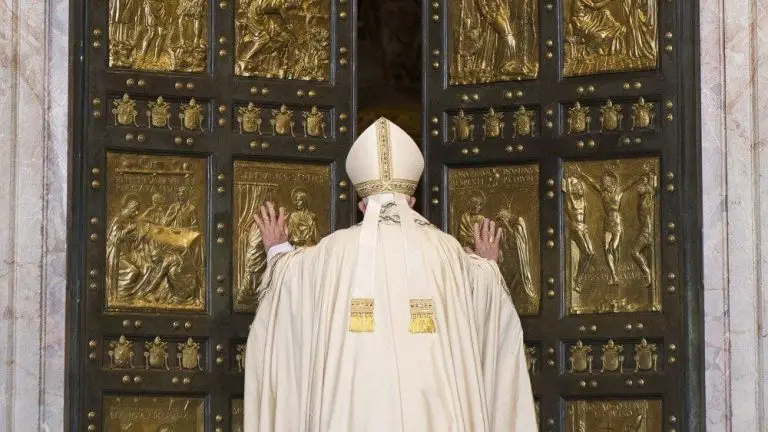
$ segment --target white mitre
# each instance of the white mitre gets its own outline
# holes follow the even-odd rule
[[[395,124],[385,118],[381,117],[365,130],[355,141],[348,154],[346,161],[346,171],[358,194],[361,198],[384,193],[396,193],[412,196],[424,169],[424,159],[418,146],[408,134]]]
[[[353,293],[350,309],[350,321],[349,330],[353,332],[371,332],[375,330],[374,318],[375,298],[373,290],[376,259],[376,249],[379,233],[378,225],[380,212],[384,203],[394,202],[401,229],[403,251],[408,257],[405,268],[410,289],[417,295],[426,285],[418,242],[409,241],[409,231],[416,229],[414,219],[418,215],[409,208],[406,197],[413,196],[424,167],[424,159],[416,143],[397,125],[382,117],[377,120],[361,134],[350,149],[346,162],[347,173],[359,196],[368,200],[361,227]],[[417,312],[426,309],[431,313],[431,299],[416,300]],[[430,314],[427,322],[433,325],[413,326],[418,330],[425,332],[435,328]],[[413,314],[414,304],[410,305]]]

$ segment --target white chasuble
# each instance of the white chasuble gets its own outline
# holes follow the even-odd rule
[[[371,287],[364,287],[374,301],[372,331],[350,332],[350,306],[355,290],[355,265],[360,245],[361,226],[335,232],[315,246],[284,253],[271,260],[258,293],[260,302],[247,342],[245,392],[245,432],[302,432],[306,431],[351,432],[447,432],[456,431],[533,432],[537,430],[533,398],[527,370],[520,322],[496,263],[465,253],[455,239],[427,224],[415,211],[408,214],[416,221],[405,242],[418,245],[424,263],[418,266],[424,286],[418,288],[418,297],[433,300],[434,332],[411,333],[411,302],[414,297],[413,287],[409,288],[407,259],[399,217],[385,208],[379,218]]]

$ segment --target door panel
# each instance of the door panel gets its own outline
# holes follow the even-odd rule
[[[699,407],[685,389],[698,387],[700,364],[697,345],[682,329],[699,327],[698,290],[684,281],[698,281],[697,264],[690,264],[700,252],[696,219],[681,203],[698,203],[696,124],[692,114],[697,109],[692,78],[696,72],[694,26],[687,18],[696,5],[654,0],[599,2],[582,0],[501,2],[493,0],[443,0],[424,3],[424,147],[428,162],[425,177],[426,212],[431,220],[467,244],[472,221],[489,216],[505,229],[500,267],[522,320],[526,338],[526,353],[543,431],[620,430],[646,431],[685,430],[696,425]]]
[[[355,132],[353,102],[354,5],[344,1],[280,1],[280,13],[274,13],[255,0],[151,0],[141,1],[113,0],[109,2],[89,2],[72,20],[83,40],[82,62],[77,65],[75,92],[80,103],[75,106],[73,216],[75,237],[71,257],[71,290],[74,308],[70,330],[72,393],[71,430],[152,431],[165,427],[188,431],[233,430],[242,419],[244,345],[255,304],[253,289],[263,270],[265,255],[251,221],[256,208],[267,198],[286,208],[294,242],[309,245],[336,229],[350,225],[353,207],[343,161]]]

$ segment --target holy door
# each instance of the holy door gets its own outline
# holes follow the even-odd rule
[[[694,26],[690,17],[698,12],[689,2],[658,0],[501,0],[445,0],[424,2],[424,147],[428,162],[423,201],[430,220],[452,234],[464,245],[472,245],[472,225],[488,216],[504,229],[500,267],[524,325],[529,372],[534,388],[541,430],[575,432],[700,430],[699,327],[699,308],[698,153],[696,135]]]
[[[242,428],[244,345],[255,304],[254,290],[266,265],[266,258],[253,214],[266,199],[286,208],[292,243],[310,246],[336,228],[348,226],[352,215],[351,194],[342,163],[355,133],[352,97],[353,65],[354,5],[344,1],[283,0],[108,0],[78,3],[73,28],[82,45],[82,57],[77,65],[74,154],[73,213],[70,342],[70,428],[79,431],[236,431]]]
[[[529,367],[543,431],[699,431],[699,205],[695,86],[695,7],[689,2],[666,0],[394,0],[358,4],[349,0],[105,0],[74,3],[72,33],[79,46],[73,86],[72,215],[70,223],[68,425],[71,431],[241,431],[244,345],[255,304],[254,291],[267,262],[252,216],[260,204],[271,199],[287,209],[292,243],[307,246],[355,221],[354,193],[344,171],[344,158],[357,132],[380,113],[393,117],[420,141],[428,163],[418,202],[429,219],[467,245],[474,221],[490,216],[504,228],[501,269],[524,325]],[[381,72],[409,94],[394,101],[380,78],[356,80],[363,61],[387,64]],[[421,57],[406,33],[417,28],[419,6],[423,36]],[[384,109],[363,99],[376,93]],[[422,96],[421,128],[416,111]],[[385,55],[368,52],[377,45]]]

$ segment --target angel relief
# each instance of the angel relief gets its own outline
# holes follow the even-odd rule
[[[537,202],[538,167],[534,166],[471,168],[454,169],[449,171],[450,219],[451,234],[455,235],[463,247],[472,247],[474,243],[474,226],[487,218],[494,220],[503,230],[506,235],[502,239],[499,266],[518,310],[522,314],[535,314],[539,308],[538,206],[530,204]]]
[[[156,157],[108,154],[109,198],[118,198],[108,203],[109,219],[106,237],[106,274],[107,306],[111,309],[162,309],[203,310],[204,264],[203,236],[204,228],[204,180],[203,161],[190,158]]]
[[[320,81],[327,81],[329,76],[329,0],[237,0],[236,5],[236,39],[235,43],[236,53],[235,74],[241,76]]]

